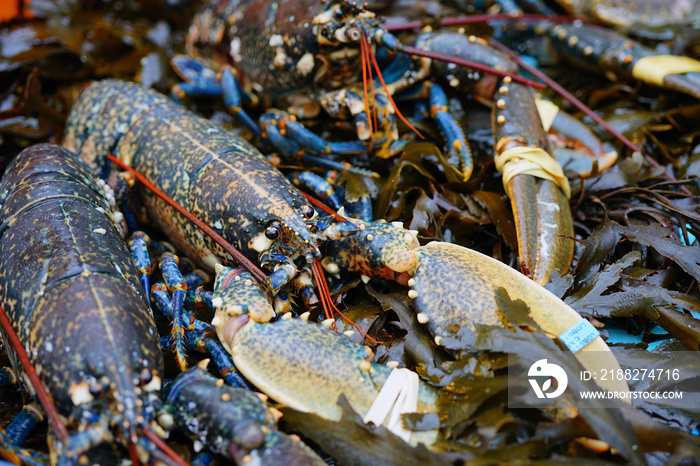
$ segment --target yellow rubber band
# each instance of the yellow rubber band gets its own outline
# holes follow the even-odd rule
[[[535,103],[544,128],[545,132],[549,131],[554,120],[556,116],[559,111],[559,107],[550,101],[541,99],[537,98],[539,99],[535,99]]]
[[[658,55],[654,56],[644,57],[640,59],[634,64],[632,72],[634,78],[638,79],[647,83],[662,86],[664,85],[664,79],[667,75],[674,74],[679,74],[691,72],[700,72],[700,62],[689,57],[670,55]]]
[[[552,181],[557,184],[568,199],[571,194],[571,188],[560,164],[544,150],[539,148],[525,147],[520,146],[508,149],[496,156],[494,160],[498,171],[503,174],[503,184],[506,189],[509,181],[515,176],[520,174],[524,174]]]

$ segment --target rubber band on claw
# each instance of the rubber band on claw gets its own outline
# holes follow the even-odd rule
[[[568,199],[571,197],[571,188],[560,164],[544,150],[539,148],[525,147],[520,146],[508,149],[494,158],[497,170],[503,175],[503,184],[506,189],[509,181],[515,176],[520,174],[524,174],[552,181],[557,184]]]

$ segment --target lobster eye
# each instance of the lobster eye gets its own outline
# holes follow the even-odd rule
[[[336,19],[341,19],[344,17],[344,13],[339,5],[336,5],[333,9],[333,13]]]
[[[280,230],[278,225],[272,225],[265,230],[265,235],[268,239],[273,240],[277,239],[280,235]]]
[[[301,212],[305,219],[309,219],[313,218],[316,213],[314,209],[309,205],[308,204],[303,206],[302,205]]]
[[[103,389],[102,385],[101,385],[95,381],[89,385],[89,391],[91,395],[96,396],[102,393]]]
[[[144,369],[141,371],[140,378],[141,384],[145,385],[152,381],[153,376],[152,373],[148,369]]]

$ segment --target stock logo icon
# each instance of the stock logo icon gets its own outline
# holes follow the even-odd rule
[[[532,364],[528,372],[528,379],[537,397],[541,399],[546,398],[556,398],[563,394],[568,384],[568,378],[566,373],[559,365],[547,363],[547,359],[541,359]],[[556,380],[556,389],[549,391],[553,386],[552,381]]]

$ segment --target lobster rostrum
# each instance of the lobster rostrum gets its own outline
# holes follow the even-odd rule
[[[297,262],[302,261],[311,266],[318,285],[322,286],[321,271],[317,261],[322,255],[316,243],[341,234],[332,222],[321,219],[314,223],[318,216],[302,194],[253,147],[233,134],[190,112],[164,96],[134,84],[112,80],[92,83],[78,98],[69,117],[64,144],[78,153],[82,160],[109,177],[111,166],[105,156],[113,153],[124,163],[142,174],[165,193],[208,225],[251,261],[273,271],[265,280],[266,288],[275,293],[297,274]],[[201,265],[213,270],[218,263],[231,264],[234,260],[225,250],[152,192],[143,189],[143,201],[152,218],[177,248]]]
[[[53,443],[52,462],[63,462],[80,455],[89,448],[114,437],[130,449],[133,461],[149,453],[146,440],[136,437],[145,430],[160,431],[153,419],[160,404],[158,393],[161,383],[162,357],[157,344],[155,325],[127,248],[115,226],[115,215],[101,184],[80,160],[63,148],[46,143],[27,148],[14,159],[0,183],[0,295],[1,303],[43,383],[51,394],[58,410],[66,419],[72,433],[67,444]],[[14,367],[19,371],[14,350],[10,346],[9,351]]]

